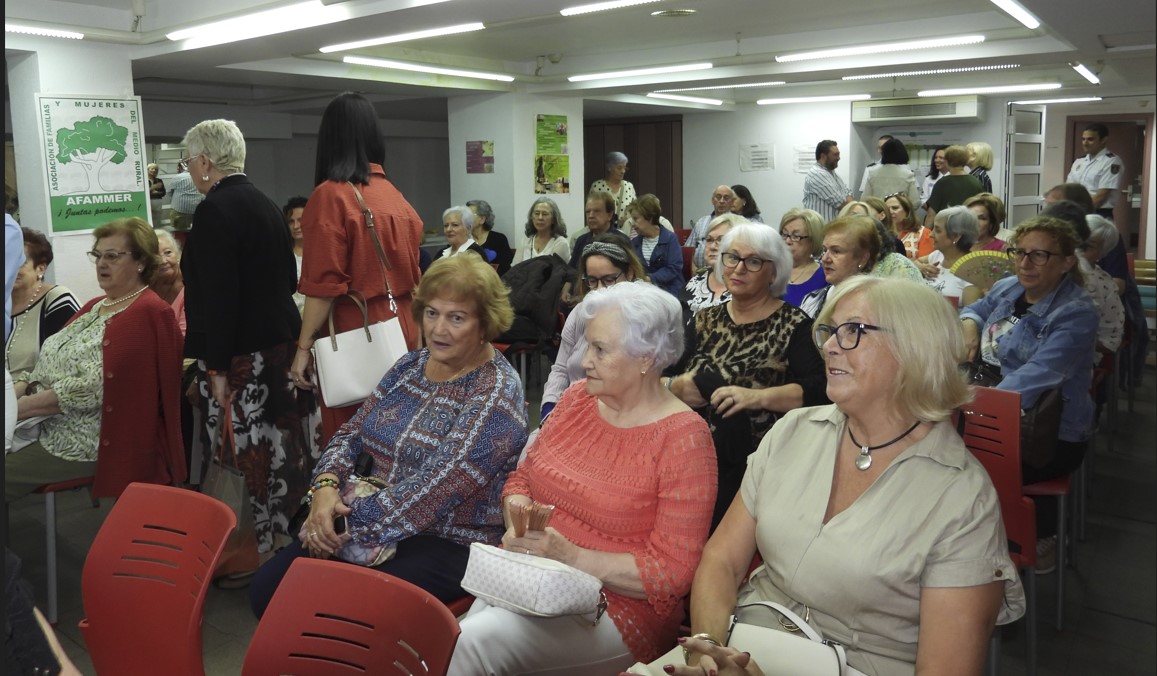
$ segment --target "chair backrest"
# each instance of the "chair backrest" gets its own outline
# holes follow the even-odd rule
[[[692,229],[677,229],[673,231],[677,238],[680,246],[684,246],[686,242],[689,238],[693,231]]]
[[[204,601],[213,571],[227,537],[236,525],[236,517],[230,507],[215,499],[187,489],[134,482],[127,487],[105,519],[87,555],[82,576],[82,595],[86,619],[79,624],[96,672],[103,674],[203,674],[201,630]]]
[[[1012,552],[1018,555],[1020,566],[1033,566],[1036,561],[1036,548],[1035,507],[1033,501],[1022,495],[1020,448],[1020,393],[985,387],[976,387],[975,401],[962,407],[963,422],[962,437],[966,446],[986,469],[998,494],[1005,528]]]
[[[695,247],[689,247],[683,246],[681,248],[683,259],[683,270],[684,280],[690,280],[695,273],[694,262]]]
[[[277,676],[283,674],[307,674],[325,676],[372,673],[387,676],[395,674],[445,674],[460,632],[457,620],[443,603],[421,588],[380,571],[343,562],[304,558],[295,559],[268,605],[249,646],[242,672],[244,676]]]

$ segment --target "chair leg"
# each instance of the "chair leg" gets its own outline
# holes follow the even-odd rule
[[[1108,441],[1107,447],[1110,452],[1114,452],[1114,438],[1118,423],[1119,403],[1119,392],[1118,385],[1119,381],[1118,372],[1119,359],[1106,375],[1107,383],[1106,382],[1107,396]]]
[[[1064,596],[1064,583],[1066,567],[1069,562],[1068,555],[1068,544],[1070,540],[1066,535],[1066,514],[1068,503],[1066,495],[1059,495],[1058,499],[1057,548],[1057,566],[1056,571],[1057,575],[1056,592],[1056,630],[1059,632],[1063,631]]]
[[[1024,584],[1026,599],[1026,612],[1024,617],[1026,646],[1026,676],[1036,676],[1037,643],[1036,598],[1036,576],[1034,568],[1028,568],[1022,578]]]
[[[986,676],[998,676],[1000,659],[1001,643],[1001,629],[998,625],[994,630],[990,638],[987,656],[987,662],[985,672]]]
[[[1075,532],[1073,557],[1075,560],[1075,544],[1079,541],[1083,542],[1086,538],[1086,523],[1088,492],[1088,462],[1086,459],[1077,470],[1075,490],[1075,519],[1074,528]],[[1092,453],[1095,444],[1090,440],[1090,448],[1086,458]]]
[[[45,495],[46,541],[47,595],[47,601],[46,618],[50,625],[56,625],[58,618],[57,556],[56,525],[56,494],[48,491]]]

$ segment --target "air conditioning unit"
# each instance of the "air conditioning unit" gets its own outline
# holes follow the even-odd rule
[[[908,99],[877,99],[852,102],[852,123],[867,125],[890,125],[900,122],[974,122],[983,121],[985,114],[984,97],[976,95],[936,97]]]

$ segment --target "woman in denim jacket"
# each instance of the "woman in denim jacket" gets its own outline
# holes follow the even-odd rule
[[[997,388],[1021,393],[1021,408],[1031,408],[1045,390],[1061,387],[1062,413],[1055,458],[1043,468],[1022,465],[1024,483],[1032,483],[1069,474],[1081,464],[1094,424],[1094,406],[1089,392],[1092,374],[1092,363],[1099,320],[1097,310],[1084,287],[1076,256],[1081,243],[1072,227],[1063,221],[1043,215],[1024,221],[1015,232],[1012,245],[1005,251],[1016,264],[1016,277],[999,280],[984,298],[962,309],[960,313],[970,358],[979,354],[984,361],[1000,367],[1003,378]],[[1047,548],[1051,544],[1055,521],[1038,508],[1038,533]]]

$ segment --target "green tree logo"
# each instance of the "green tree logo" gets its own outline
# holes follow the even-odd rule
[[[102,116],[97,116],[85,121],[77,121],[71,129],[65,128],[58,129],[56,135],[57,147],[57,159],[60,164],[75,163],[83,169],[88,180],[87,185],[81,192],[88,192],[94,183],[106,191],[111,190],[100,182],[100,172],[108,163],[121,164],[128,157],[126,152],[128,129],[115,123],[112,119]]]

